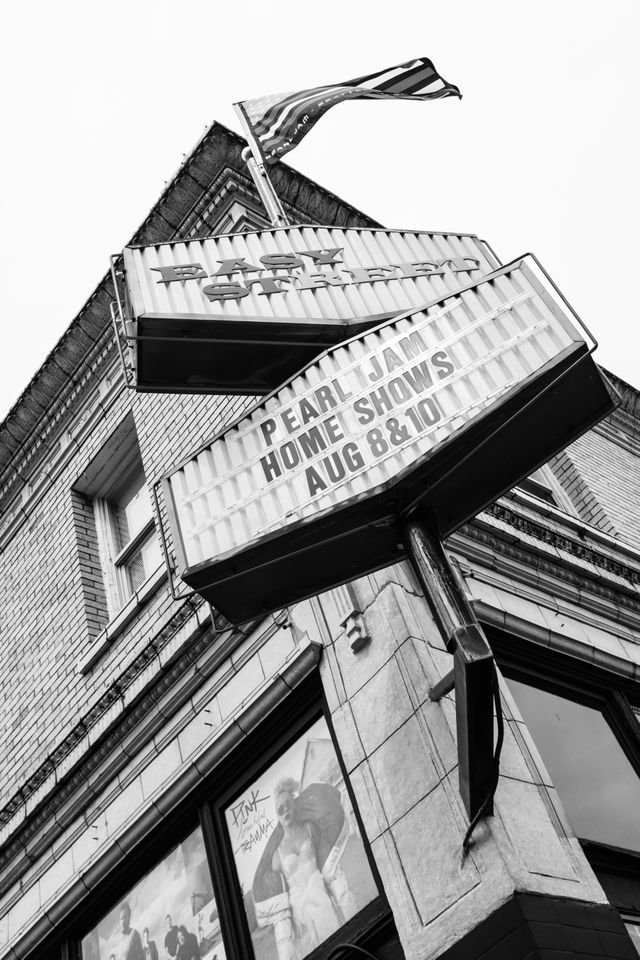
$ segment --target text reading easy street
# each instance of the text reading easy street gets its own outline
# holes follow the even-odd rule
[[[470,257],[453,257],[434,260],[348,268],[342,263],[343,247],[321,250],[307,250],[289,254],[270,254],[259,257],[259,264],[249,262],[243,257],[217,261],[217,268],[208,273],[200,262],[151,267],[150,269],[161,274],[158,283],[169,284],[208,278],[241,276],[242,280],[219,281],[203,286],[200,291],[210,302],[240,299],[249,295],[251,287],[258,286],[258,295],[265,296],[286,293],[288,286],[293,284],[300,290],[402,279],[441,276],[447,271],[453,273],[478,271],[481,261]],[[275,275],[247,278],[250,273],[264,273],[269,270]],[[319,270],[326,265],[331,270]]]

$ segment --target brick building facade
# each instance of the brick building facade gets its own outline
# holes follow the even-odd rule
[[[258,923],[255,882],[250,897],[231,837],[231,813],[254,784],[307,736],[302,773],[331,767],[352,824],[344,864],[326,882],[339,920],[308,947],[319,959],[345,939],[382,958],[633,957],[640,920],[640,394],[613,376],[622,401],[614,414],[453,535],[446,544],[501,667],[506,726],[494,815],[479,826],[466,855],[461,846],[468,824],[458,791],[454,694],[431,702],[428,690],[452,668],[444,641],[408,565],[399,564],[275,614],[235,628],[178,583],[174,598],[158,543],[149,485],[246,407],[246,398],[135,393],[125,385],[108,310],[114,293],[106,276],[0,426],[1,673],[4,735],[0,744],[0,957],[109,959],[111,949],[137,960],[137,910],[152,918],[149,880],[180,850],[182,877],[199,876],[185,910],[201,957],[291,957],[305,953],[287,924],[310,914],[308,903]],[[242,140],[215,123],[177,174],[131,242],[148,243],[261,228],[267,221],[240,156]],[[273,180],[292,222],[375,227],[373,221],[284,165],[275,166]],[[139,940],[157,943],[160,956],[190,955],[167,916],[168,934],[152,926]],[[251,820],[263,832],[275,823],[274,812]],[[256,837],[243,833],[247,856]]]

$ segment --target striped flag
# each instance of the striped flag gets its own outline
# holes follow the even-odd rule
[[[445,81],[437,72],[432,62],[426,58],[420,58],[375,73],[332,85],[300,91],[272,95],[249,100],[235,104],[244,116],[265,161],[270,164],[295,147],[326,111],[335,104],[350,99],[395,99],[428,100],[461,95],[458,87]]]

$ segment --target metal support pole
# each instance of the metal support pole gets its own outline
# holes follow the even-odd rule
[[[471,822],[482,811],[483,815],[491,815],[493,809],[491,792],[495,787],[496,772],[494,755],[493,718],[494,688],[496,680],[494,659],[490,647],[436,532],[428,529],[425,523],[410,518],[403,526],[403,539],[406,551],[435,619],[443,634],[448,651],[453,654],[459,770],[459,789]],[[444,694],[449,683],[441,682],[441,690],[432,690],[432,699]]]
[[[234,104],[237,116],[240,120],[248,145],[242,152],[242,157],[246,162],[259,194],[271,221],[274,226],[288,226],[290,223],[266,171],[259,145],[255,138],[249,121],[243,109],[241,104]]]
[[[252,156],[250,148],[246,147],[242,152],[242,157],[245,161],[273,226],[288,226],[289,222],[263,165]]]

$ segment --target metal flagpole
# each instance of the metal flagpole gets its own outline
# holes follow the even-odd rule
[[[484,633],[464,592],[458,576],[444,550],[436,529],[431,529],[422,521],[411,518],[403,523],[402,534],[405,549],[437,623],[443,633],[448,651],[453,654],[454,668],[430,691],[430,699],[437,700],[455,687],[460,792],[471,823],[469,834],[480,817],[493,813],[493,794],[497,785],[498,763],[502,724],[494,658]],[[494,725],[493,710],[495,702],[499,737],[496,753],[493,749]]]
[[[274,226],[289,226],[290,222],[285,213],[281,203],[267,174],[260,149],[245,113],[240,104],[233,104],[240,121],[249,146],[242,151],[242,156],[246,163],[267,212]]]

